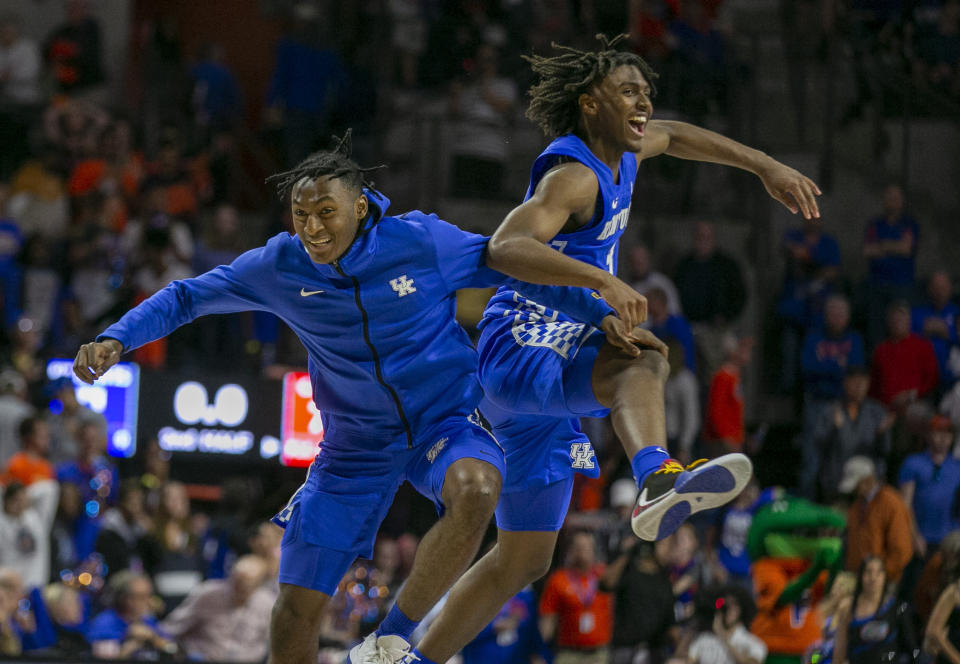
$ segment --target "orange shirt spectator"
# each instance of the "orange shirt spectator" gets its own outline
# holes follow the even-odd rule
[[[723,441],[729,444],[742,445],[744,438],[744,422],[743,415],[744,403],[739,368],[725,363],[715,374],[710,384],[706,417],[704,424],[704,439],[712,441]]]
[[[883,559],[888,579],[893,582],[898,581],[904,569],[913,556],[914,552],[910,513],[899,492],[877,479],[875,463],[866,456],[854,456],[845,463],[839,489],[841,493],[853,493],[855,499],[848,512],[847,541],[845,566],[847,570],[856,571],[865,557],[872,555]]]
[[[14,454],[10,459],[3,473],[2,480],[5,485],[15,481],[26,486],[38,481],[54,478],[53,468],[48,460],[28,452],[21,451]]]
[[[25,418],[20,424],[19,431],[21,450],[12,455],[0,476],[0,480],[5,485],[15,481],[27,487],[35,482],[54,478],[54,471],[52,466],[46,458],[49,452],[50,440],[49,426],[45,420],[35,416]]]
[[[593,650],[607,646],[612,639],[612,595],[599,590],[599,582],[605,570],[603,565],[595,564],[596,543],[592,533],[581,532],[574,535],[568,555],[568,565],[554,572],[548,579],[540,602],[541,628],[545,641],[553,638],[556,652]]]

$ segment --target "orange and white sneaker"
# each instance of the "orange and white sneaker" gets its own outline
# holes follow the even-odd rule
[[[752,464],[748,456],[734,452],[712,460],[700,459],[685,467],[674,459],[666,459],[658,469],[644,479],[631,520],[632,529],[639,538],[649,541],[660,540],[675,532],[686,519],[697,512],[721,506],[736,498],[752,477]]]

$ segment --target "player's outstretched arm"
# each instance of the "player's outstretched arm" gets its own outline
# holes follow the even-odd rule
[[[540,182],[533,196],[509,213],[488,242],[487,265],[491,268],[521,281],[541,285],[582,287],[595,290],[617,313],[629,331],[647,319],[646,299],[631,287],[604,270],[564,255],[547,244],[560,232],[571,218],[587,221],[592,217],[598,191],[596,176],[584,165],[572,162],[553,169]]]
[[[764,153],[714,132],[683,122],[660,120],[651,120],[647,126],[640,157],[647,158],[664,153],[678,158],[715,163],[732,166],[754,173],[760,178],[770,196],[780,202],[793,213],[801,212],[805,218],[820,217],[816,196],[821,194],[819,187],[810,179],[794,169],[779,162]]]

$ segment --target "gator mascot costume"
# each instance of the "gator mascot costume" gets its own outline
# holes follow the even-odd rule
[[[821,639],[823,623],[817,604],[842,564],[842,536],[846,523],[844,516],[834,510],[785,494],[780,488],[764,491],[755,504],[753,517],[747,540],[747,548],[751,559],[757,613],[750,630],[765,642],[770,652],[765,664],[799,664],[807,650]]]

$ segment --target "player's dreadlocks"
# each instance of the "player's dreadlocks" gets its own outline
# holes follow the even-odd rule
[[[332,179],[342,177],[346,185],[359,189],[363,188],[374,189],[374,183],[365,179],[368,174],[386,167],[383,165],[367,168],[360,167],[352,158],[352,129],[348,129],[342,138],[333,136],[336,146],[331,150],[312,153],[291,170],[278,173],[267,178],[266,182],[276,184],[278,194],[282,199],[289,195],[296,183],[305,178],[314,179],[327,175]]]
[[[647,63],[638,55],[613,49],[628,35],[619,35],[611,40],[599,33],[596,37],[601,42],[601,51],[584,51],[552,43],[553,47],[563,52],[553,57],[534,56],[523,56],[531,65],[534,72],[540,76],[540,81],[528,90],[531,100],[526,116],[540,126],[546,134],[552,138],[572,132],[577,128],[579,117],[578,97],[621,65],[636,65],[655,93],[654,79],[658,76]]]

